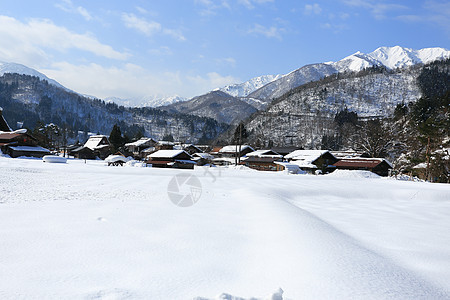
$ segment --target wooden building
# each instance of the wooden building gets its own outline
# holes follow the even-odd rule
[[[49,150],[42,147],[38,146],[37,140],[32,136],[25,132],[23,132],[27,130],[22,130],[19,132],[0,132],[0,148],[4,154],[6,154],[14,158],[22,156],[37,157],[42,157],[51,153]]]
[[[296,150],[285,156],[288,161],[299,166],[301,169],[310,173],[314,173],[319,170],[323,173],[327,173],[333,171],[335,168],[334,164],[339,160],[331,154],[328,150]]]
[[[195,164],[191,156],[186,151],[182,150],[160,150],[150,154],[147,158],[146,163],[151,165],[153,167],[170,168],[193,169]]]
[[[370,171],[381,176],[389,176],[389,170],[393,168],[391,164],[386,160],[382,158],[369,158],[355,157],[353,158],[344,158],[333,164],[337,169],[354,170],[365,170]]]
[[[89,137],[86,143],[82,146],[78,148],[71,151],[72,155],[77,158],[82,159],[94,159],[97,157],[101,159],[105,159],[107,157],[111,154],[111,145],[109,141],[107,136],[103,135],[97,135]]]
[[[241,162],[240,164],[250,168],[253,169],[261,171],[278,171],[282,169],[280,165],[276,164],[277,161],[281,161],[281,158],[277,157],[267,157],[249,156],[251,157],[244,158]]]
[[[153,147],[155,149],[154,147],[158,144],[158,142],[151,138],[146,138],[144,137],[134,142],[125,144],[125,149],[130,152],[135,159],[142,159],[146,157],[149,153],[142,152],[145,150]]]

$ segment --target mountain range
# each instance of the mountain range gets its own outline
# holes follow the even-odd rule
[[[317,63],[304,66],[285,75],[268,75],[257,77],[238,85],[230,85],[217,90],[230,96],[218,95],[216,90],[203,95],[195,97],[191,100],[170,105],[160,108],[173,112],[185,112],[199,116],[205,116],[214,118],[230,124],[236,124],[252,114],[254,110],[263,110],[275,99],[280,97],[295,88],[310,82],[315,82],[334,74],[340,74],[352,72],[358,72],[368,68],[384,68],[388,70],[402,69],[412,66],[425,64],[437,60],[442,60],[450,57],[450,51],[443,48],[428,48],[417,50],[397,46],[393,47],[381,47],[368,54],[357,52],[336,62]],[[250,104],[254,109],[248,109]],[[222,100],[226,98],[226,103]]]
[[[312,64],[304,66],[284,75],[266,75],[253,78],[243,83],[226,86],[188,100],[181,97],[164,97],[152,96],[139,99],[139,106],[153,107],[158,106],[159,111],[165,111],[172,118],[171,125],[165,128],[161,119],[164,114],[159,112],[157,135],[161,136],[166,135],[178,127],[178,116],[192,115],[198,118],[214,119],[219,123],[236,124],[259,112],[274,116],[290,112],[290,123],[294,115],[324,115],[328,117],[344,107],[357,112],[359,116],[389,115],[397,103],[404,101],[409,102],[417,100],[421,94],[416,82],[420,66],[436,60],[450,59],[450,51],[443,48],[428,48],[417,50],[396,46],[394,47],[381,47],[368,54],[357,52],[338,61]],[[54,80],[35,70],[19,64],[11,63],[0,63],[0,75],[7,73],[17,73],[36,77],[54,86],[84,99],[85,97],[66,88]],[[40,91],[35,93],[28,93],[29,99],[20,99],[24,103],[30,102],[38,105],[42,96],[49,94]],[[116,104],[120,106],[132,106],[133,101],[116,98],[107,98],[106,104]],[[150,130],[149,124],[141,111],[135,115],[141,127]],[[257,122],[253,117],[250,126],[255,129],[261,127],[265,121]],[[222,125],[213,125],[218,129],[210,130],[208,136],[223,129]],[[114,118],[99,127],[102,129],[107,128]],[[190,131],[182,128],[180,135],[185,135]],[[196,126],[189,120],[186,125],[191,128]],[[288,129],[284,128],[282,134],[289,136]],[[92,101],[99,100],[92,97],[86,97]],[[130,108],[121,115],[131,113]],[[286,120],[280,119],[280,124],[284,125]],[[17,98],[21,95],[17,90]],[[51,91],[53,94],[62,92]],[[64,95],[68,99],[73,97]],[[83,123],[85,131],[87,125]],[[260,113],[255,116],[265,115]],[[26,80],[22,80],[26,86]],[[125,122],[126,118],[120,118]]]

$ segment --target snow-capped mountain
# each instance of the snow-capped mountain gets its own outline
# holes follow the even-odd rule
[[[179,102],[183,102],[189,100],[188,98],[181,97],[177,95],[169,96],[165,96],[154,95],[150,96],[147,96],[139,98],[127,99],[116,97],[110,97],[104,98],[105,102],[111,103],[111,102],[127,107],[157,107],[164,106],[172,104]]]
[[[381,47],[370,53],[366,54],[357,52],[336,62],[330,62],[307,65],[291,72],[253,92],[248,96],[269,102],[272,100],[281,96],[293,88],[312,81],[316,81],[324,77],[337,73],[341,73],[353,71],[359,71],[374,66],[383,66],[389,69],[402,68],[418,64],[425,64],[437,60],[441,60],[450,58],[450,51],[443,48],[426,48],[418,50],[397,46],[393,47]]]
[[[238,84],[228,85],[224,87],[217,89],[230,95],[236,97],[245,97],[254,91],[264,86],[269,83],[282,77],[282,75],[265,75],[253,78],[243,83]]]
[[[0,62],[0,76],[1,76],[6,73],[14,73],[26,75],[35,76],[41,79],[41,80],[45,80],[51,84],[64,89],[69,90],[66,88],[56,81],[47,77],[47,76],[42,73],[41,73],[34,69],[28,67],[21,64],[14,63]]]

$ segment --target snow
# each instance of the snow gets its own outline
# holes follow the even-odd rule
[[[130,159],[125,157],[121,155],[109,155],[105,160],[105,162],[109,163],[118,162],[126,162],[130,160]]]
[[[380,178],[380,176],[374,173],[369,171],[359,170],[336,170],[331,173],[330,173],[325,176],[340,178]]]
[[[247,145],[229,145],[222,147],[219,151],[219,153],[234,153],[240,149],[241,152],[247,149],[251,149],[253,153],[254,149],[251,146]]]
[[[151,138],[146,138],[144,137],[134,142],[128,143],[124,145],[127,147],[133,146],[138,147],[144,145],[148,143],[154,142],[157,143]]]
[[[51,155],[47,155],[42,158],[43,162],[50,163],[65,163],[67,162],[67,158],[59,156]]]
[[[107,168],[102,161],[68,160],[67,164],[43,164],[41,160],[0,158],[0,299],[188,299],[270,299],[445,299],[450,297],[450,190],[450,185],[400,181],[383,178],[360,178],[302,175],[289,175],[283,172],[253,172],[230,168],[197,168],[190,170],[147,168]],[[197,176],[203,189],[199,201],[191,207],[178,207],[168,199],[168,183],[179,173]]]
[[[106,145],[99,145],[99,144],[104,138],[108,138],[104,135],[93,135],[95,136],[90,136],[88,140],[85,144],[84,146],[93,150],[101,148]],[[106,146],[108,146],[107,144]]]
[[[159,150],[154,153],[150,154],[149,157],[154,158],[171,158],[175,157],[184,152],[184,153],[189,154],[183,150]]]
[[[37,152],[43,152],[47,153],[51,152],[47,149],[39,146],[10,146],[8,147],[16,151]]]

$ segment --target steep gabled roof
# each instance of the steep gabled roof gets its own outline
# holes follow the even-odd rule
[[[219,150],[219,153],[236,153],[236,150],[240,151],[239,150],[239,145],[228,145],[226,146],[225,146]],[[251,146],[247,145],[241,145],[240,148],[241,152],[245,150],[246,149],[250,149],[252,152],[255,151]]]
[[[107,136],[103,135],[94,135],[96,136],[91,136],[85,144],[84,146],[93,150],[100,148],[102,148],[106,145],[107,146],[109,146],[109,142]]]
[[[188,153],[183,150],[159,150],[149,155],[150,158],[174,158],[184,153],[185,154],[188,156],[190,156]]]
[[[251,157],[275,157],[280,158],[284,157],[280,154],[272,150],[257,150],[246,154],[246,156]]]

